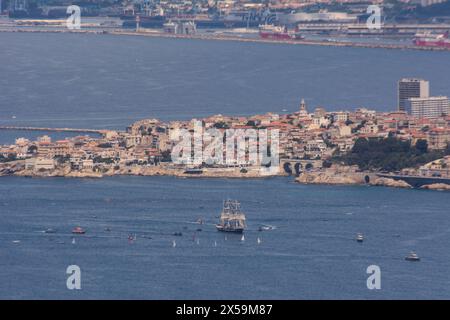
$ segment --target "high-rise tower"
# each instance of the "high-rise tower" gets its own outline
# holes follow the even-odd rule
[[[425,80],[421,79],[411,78],[403,78],[398,83],[398,111],[405,111],[406,106],[409,98],[425,98],[429,97],[429,82]]]

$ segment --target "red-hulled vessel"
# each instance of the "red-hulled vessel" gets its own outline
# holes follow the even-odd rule
[[[446,33],[437,35],[429,34],[416,34],[414,41],[415,46],[430,47],[439,47],[450,48],[449,30]]]
[[[74,234],[85,234],[85,230],[78,226],[76,227],[72,230],[73,235]]]
[[[260,37],[265,39],[286,40],[301,40],[305,38],[298,32],[298,30],[293,31],[289,31],[286,26],[280,26],[270,25],[264,24],[266,25],[260,25],[259,28],[259,33]]]

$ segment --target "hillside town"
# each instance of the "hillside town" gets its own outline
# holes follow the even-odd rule
[[[209,129],[215,129],[225,135],[231,130],[276,130],[279,138],[279,169],[274,175],[296,174],[302,176],[302,172],[322,172],[335,167],[350,167],[336,162],[340,155],[344,155],[352,151],[356,141],[363,139],[385,139],[390,138],[408,142],[413,146],[426,141],[426,152],[448,152],[450,139],[450,115],[429,118],[413,116],[404,111],[378,112],[364,108],[359,108],[353,111],[328,111],[320,106],[310,112],[303,99],[297,112],[286,114],[269,113],[245,117],[215,115],[200,120],[163,122],[156,119],[148,119],[137,121],[123,131],[104,130],[99,137],[83,135],[55,141],[46,135],[40,137],[35,141],[23,138],[16,139],[15,144],[0,146],[0,175],[40,176],[95,177],[121,174],[232,177],[259,177],[261,163],[249,162],[249,155],[252,141],[258,145],[260,141],[246,139],[244,162],[237,159],[210,163],[206,161],[194,162],[194,153],[188,155],[186,162],[178,163],[172,161],[174,147],[180,143],[180,130],[193,132],[195,123],[201,123],[203,132]],[[443,157],[420,167],[412,168],[423,175],[432,174],[448,175],[449,157]],[[202,151],[208,147],[208,140],[204,139],[201,146]],[[296,167],[294,172],[294,163],[301,164]],[[326,182],[334,183],[329,178]]]

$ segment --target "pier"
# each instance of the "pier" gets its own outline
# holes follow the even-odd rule
[[[39,127],[35,127],[13,126],[0,126],[0,130],[5,130],[26,131],[36,131],[57,132],[62,132],[83,133],[91,133],[103,135],[105,133],[112,130],[85,129],[73,128],[55,128]]]

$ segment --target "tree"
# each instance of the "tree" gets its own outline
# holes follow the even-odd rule
[[[384,139],[374,138],[369,139],[359,138],[355,143],[351,151],[341,156],[337,154],[333,156],[333,161],[341,161],[345,164],[350,165],[356,165],[362,170],[376,170],[397,171],[409,167],[416,167],[437,159],[444,157],[444,151],[428,151],[428,144],[426,140],[418,140],[415,146],[412,147],[410,141],[403,141],[394,137],[389,137]]]
[[[31,154],[35,154],[36,153],[38,149],[36,145],[32,145],[28,148],[27,153]]]
[[[4,155],[0,155],[0,162],[8,162],[17,160],[17,158],[16,154],[14,154],[10,153],[6,158]]]
[[[254,120],[249,120],[246,125],[249,126],[256,127],[256,124]]]
[[[332,162],[328,160],[324,160],[322,166],[324,168],[330,168],[332,166]]]
[[[428,144],[427,140],[421,139],[419,139],[416,143],[415,147],[419,152],[419,153],[423,154],[428,152]]]
[[[111,148],[112,146],[112,144],[107,142],[108,143],[101,143],[97,146],[100,148]]]
[[[220,129],[229,129],[228,123],[227,125],[225,122],[221,121],[214,124],[214,126],[215,128]]]
[[[450,155],[450,142],[448,142],[444,151],[445,156],[446,155]]]

